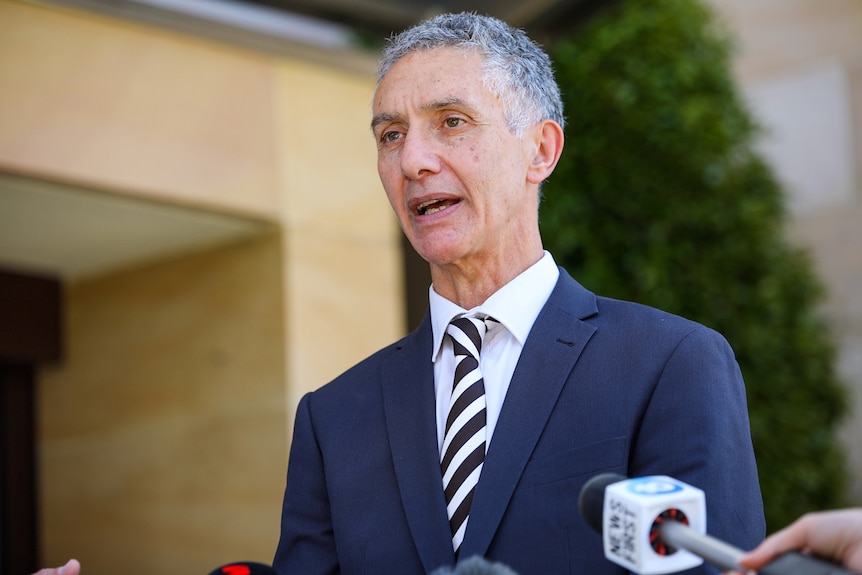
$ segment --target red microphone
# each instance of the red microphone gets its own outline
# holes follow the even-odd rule
[[[209,575],[277,575],[275,570],[271,566],[254,562],[236,562],[224,565],[213,570]]]

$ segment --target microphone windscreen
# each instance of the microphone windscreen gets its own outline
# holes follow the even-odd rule
[[[600,534],[603,530],[603,517],[605,488],[611,484],[626,480],[625,476],[615,473],[603,473],[595,476],[585,483],[580,493],[578,504],[579,510],[586,523],[592,528]]]
[[[493,563],[479,556],[474,556],[458,563],[454,568],[450,567],[443,567],[434,571],[431,575],[517,575],[512,569],[500,563]]]
[[[212,571],[209,575],[276,575],[275,570],[268,565],[254,562],[234,562],[219,567]]]

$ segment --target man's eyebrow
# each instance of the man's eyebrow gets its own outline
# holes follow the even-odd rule
[[[454,97],[441,100],[432,101],[419,107],[421,111],[436,111],[451,108],[460,108],[469,111],[475,110],[475,108],[463,99]],[[381,113],[374,116],[371,122],[371,129],[373,130],[379,125],[385,123],[402,121],[402,117],[397,114]]]
[[[370,126],[373,131],[377,126],[381,124],[386,123],[397,121],[401,118],[399,115],[385,113],[381,113],[374,116],[371,122]]]
[[[437,100],[433,102],[429,102],[422,107],[422,110],[429,112],[435,112],[441,110],[445,110],[449,108],[453,108],[461,111],[470,116],[475,116],[479,114],[479,109],[468,101],[453,96],[452,98],[447,98],[444,100]]]
[[[476,110],[475,107],[470,104],[466,101],[460,98],[453,97],[442,100],[433,101],[423,105],[421,109],[425,111],[436,111],[449,108],[458,108],[470,111]]]

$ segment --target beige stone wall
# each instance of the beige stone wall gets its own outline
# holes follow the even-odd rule
[[[247,212],[254,215],[271,215],[278,208],[277,161],[273,130],[273,63],[263,56],[108,19],[97,18],[89,14],[0,0],[0,101],[0,168],[106,187],[120,193]]]
[[[822,308],[836,337],[840,353],[838,369],[849,391],[851,413],[841,429],[853,475],[850,495],[855,505],[862,503],[862,379],[862,3],[855,0],[785,0],[778,2],[742,0],[710,0],[737,38],[739,51],[735,63],[736,74],[745,92],[754,99],[756,111],[769,130],[765,148],[785,186],[792,211],[788,233],[791,240],[808,250],[828,292]]]
[[[41,508],[44,565],[63,564],[69,556],[79,558],[88,574],[207,573],[220,564],[246,557],[269,563],[277,541],[286,460],[283,310],[280,239],[276,234],[240,245],[67,286],[64,296],[64,359],[61,365],[42,371],[39,389]]]
[[[0,171],[150,201],[272,223],[277,231],[245,242],[115,269],[66,283],[64,361],[43,371],[39,386],[42,562],[50,566],[78,556],[88,575],[208,572],[220,563],[244,558],[270,562],[276,544],[289,436],[297,399],[404,332],[399,233],[376,174],[375,150],[369,127],[373,76],[360,70],[261,53],[48,4],[0,0]]]

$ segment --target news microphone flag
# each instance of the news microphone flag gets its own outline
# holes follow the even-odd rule
[[[664,521],[679,521],[700,534],[706,532],[706,515],[705,496],[703,491],[667,476],[652,476],[629,479],[616,474],[607,474],[590,481],[581,492],[580,505],[583,516],[592,527],[603,534],[604,553],[607,559],[641,575],[656,575],[685,570],[702,564],[703,559],[688,551],[670,547],[659,537],[659,528]],[[602,484],[603,492],[599,498],[592,493],[598,493],[597,482]],[[596,502],[601,502],[600,513],[595,512]]]
[[[666,476],[655,476],[630,479],[618,474],[607,473],[593,477],[583,487],[579,497],[579,508],[583,517],[591,527],[602,534],[606,558],[640,575],[656,575],[675,572],[701,564],[701,559],[727,570],[745,571],[737,562],[745,553],[740,549],[706,534],[705,495],[700,489]],[[787,552],[758,571],[759,575],[858,575],[827,561],[797,552]]]

